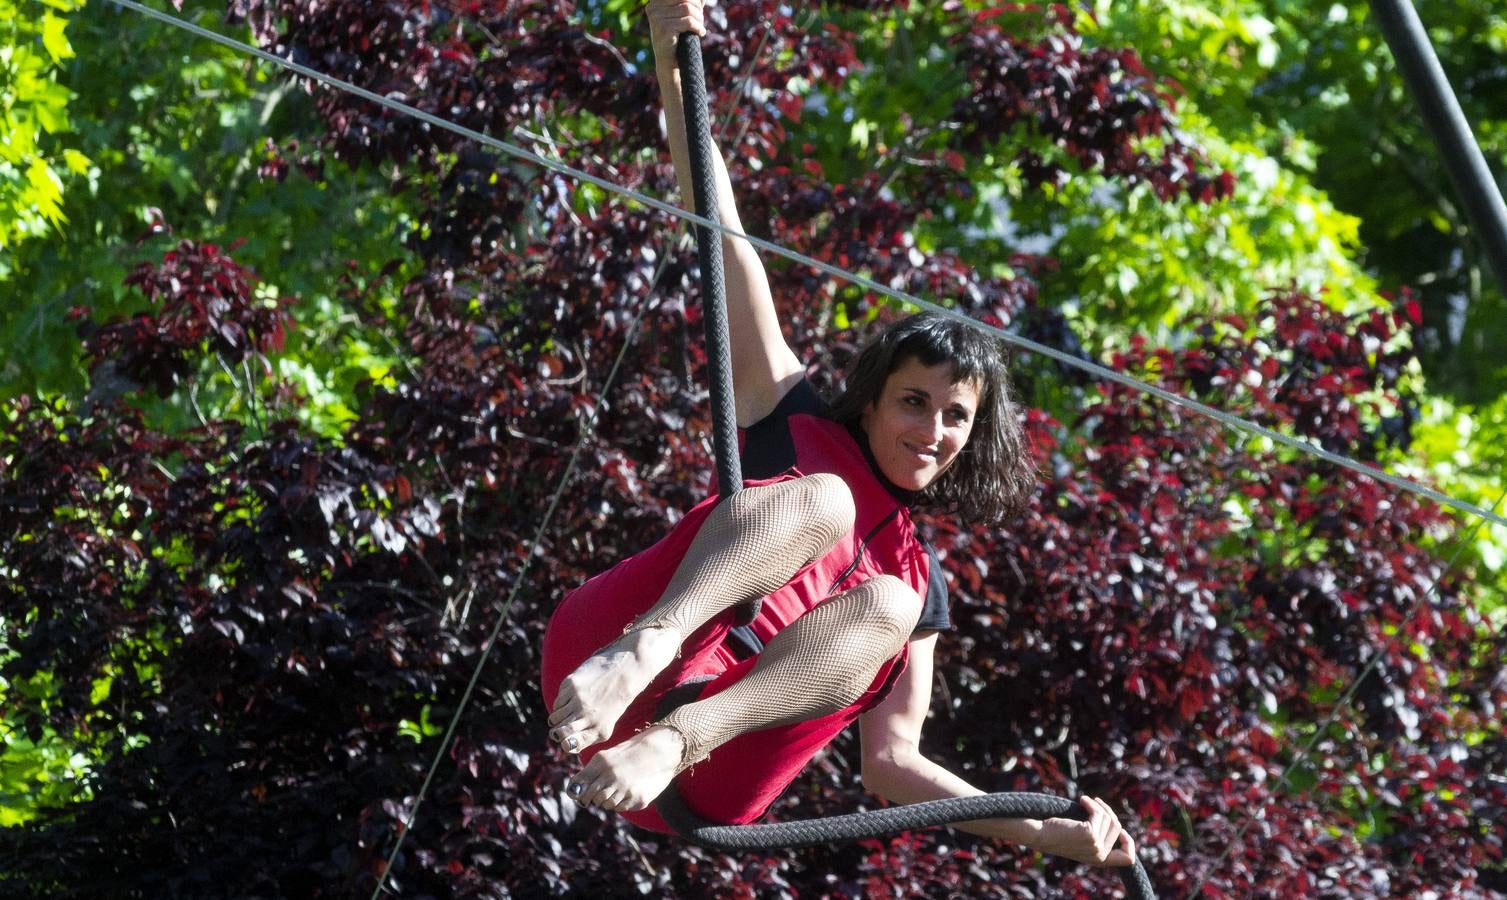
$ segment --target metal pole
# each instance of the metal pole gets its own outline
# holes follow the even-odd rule
[[[1501,293],[1507,297],[1507,207],[1420,20],[1410,0],[1371,0],[1371,6],[1382,32],[1442,156],[1446,168],[1462,201],[1472,230],[1477,235]]]

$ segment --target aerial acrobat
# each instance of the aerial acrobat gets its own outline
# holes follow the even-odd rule
[[[946,511],[968,521],[997,521],[1017,511],[1034,487],[1035,472],[1013,404],[1004,356],[998,341],[957,320],[927,312],[897,320],[860,350],[849,365],[844,393],[830,404],[819,397],[782,333],[763,264],[746,240],[723,238],[732,377],[745,487],[724,498],[713,496],[692,508],[663,539],[586,582],[561,601],[545,633],[541,681],[552,739],[582,762],[567,790],[578,802],[614,811],[644,828],[672,830],[652,804],[672,782],[686,805],[702,819],[735,825],[757,820],[815,754],[849,724],[859,723],[864,785],[887,801],[909,803],[985,794],[919,751],[929,701],[937,635],[950,627],[940,563],[913,531],[912,508]],[[1081,797],[1085,819],[986,819],[957,823],[964,830],[1099,866],[1134,866],[1136,846],[1104,799]],[[682,32],[705,33],[702,0],[649,0],[647,13],[675,168],[683,195],[691,197],[691,176],[675,43]],[[741,232],[727,167],[714,151],[716,204],[725,226]],[[753,600],[761,605],[754,621],[735,628],[735,609]],[[669,697],[692,698],[667,712]]]

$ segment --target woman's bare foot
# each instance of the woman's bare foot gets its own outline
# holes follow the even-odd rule
[[[669,628],[647,628],[630,632],[589,658],[563,680],[549,719],[551,739],[556,740],[569,752],[578,753],[610,736],[624,711],[675,657],[680,645],[680,636]]]
[[[666,789],[678,772],[684,751],[683,737],[673,727],[655,725],[598,754],[568,784],[566,792],[582,805],[593,804],[609,810],[630,811],[646,808]]]

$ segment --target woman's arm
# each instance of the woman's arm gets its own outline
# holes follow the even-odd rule
[[[888,697],[860,718],[863,782],[869,790],[891,802],[906,804],[954,797],[977,796],[986,793],[946,769],[922,756],[918,745],[930,702],[937,634],[933,633],[910,642],[909,662]],[[1064,819],[990,819],[953,823],[953,827],[979,835],[1007,840],[1045,852],[1100,866],[1126,866],[1135,860],[1135,845],[1105,802],[1087,796],[1080,800],[1091,816],[1087,823]]]
[[[804,368],[784,339],[764,268],[756,250],[746,240],[724,237],[723,248],[733,379],[739,427],[750,426],[773,411],[784,394],[804,376]],[[649,0],[648,13],[658,79],[660,83],[670,147],[684,205],[690,207],[693,195],[690,162],[675,45],[677,35],[688,30],[703,35],[701,0]],[[712,154],[720,220],[737,233],[743,230],[725,163],[715,145]]]

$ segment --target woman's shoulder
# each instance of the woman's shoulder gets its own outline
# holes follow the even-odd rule
[[[781,474],[797,464],[797,452],[791,421],[799,416],[810,416],[824,419],[829,409],[828,404],[822,399],[809,379],[803,378],[788,389],[770,413],[744,430],[741,457],[744,478],[766,478]]]
[[[780,399],[774,411],[752,427],[758,427],[773,420],[784,419],[801,414],[824,416],[830,411],[830,406],[820,395],[809,377],[803,377],[792,385]]]

